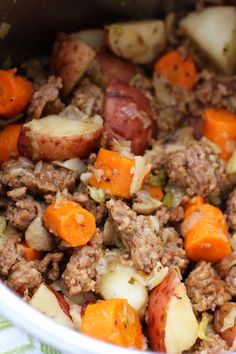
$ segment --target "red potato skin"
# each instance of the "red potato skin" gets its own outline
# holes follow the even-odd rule
[[[49,161],[59,160],[61,161],[70,159],[76,157],[84,158],[89,156],[89,155],[95,147],[99,145],[100,141],[103,131],[102,127],[87,134],[70,136],[62,137],[64,136],[50,136],[33,132],[30,128],[23,126],[20,132],[18,140],[18,148],[20,155],[24,156],[32,160],[36,161],[40,160]]]
[[[105,87],[109,84],[111,80],[119,80],[130,84],[131,79],[137,74],[137,68],[131,63],[127,61],[117,57],[113,55],[108,52],[99,52],[96,57],[96,61],[94,65],[89,72],[89,75],[93,81],[102,86]]]
[[[134,154],[138,155],[143,154],[145,150],[149,145],[151,138],[156,136],[157,130],[156,123],[155,123],[148,99],[136,88],[126,83],[118,81],[112,81],[107,88],[104,108],[105,128],[105,135],[106,145],[109,146],[113,138],[131,141],[131,149]],[[130,107],[132,111],[132,106],[137,113],[129,113]],[[140,114],[145,115],[144,119],[140,118]]]
[[[165,326],[167,314],[168,307],[170,301],[173,296],[175,290],[180,283],[180,281],[173,269],[171,269],[163,281],[151,291],[149,298],[148,309],[148,322],[147,322],[149,338],[152,349],[158,352],[166,352],[165,343]]]
[[[227,303],[226,303],[218,309],[217,310],[214,315],[214,325],[215,331],[219,334],[222,339],[226,341],[229,346],[232,346],[235,338],[236,336],[236,320],[235,318],[234,325],[230,328],[229,328],[222,332],[221,329],[223,328],[224,318],[229,314],[232,309],[236,309],[236,303],[229,302]]]
[[[68,95],[71,92],[91,63],[95,56],[95,51],[91,48],[81,41],[77,35],[73,33],[71,34],[59,33],[54,43],[52,52],[51,57],[51,68],[53,73],[61,77],[63,82],[63,86],[62,91],[64,95]]]
[[[60,293],[59,293],[54,289],[47,284],[45,282],[44,284],[56,297],[61,308],[66,315],[71,319],[72,319],[69,311],[69,306],[68,304]]]

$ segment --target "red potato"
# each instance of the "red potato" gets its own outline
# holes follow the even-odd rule
[[[76,33],[70,35],[63,33],[59,33],[53,46],[51,58],[51,68],[53,73],[57,76],[61,77],[63,81],[63,86],[62,90],[64,95],[68,95],[72,90],[86,71],[90,65],[95,56],[95,51],[83,42]]]
[[[218,309],[216,311],[214,314],[214,325],[215,331],[219,334],[222,339],[226,341],[229,346],[232,346],[235,338],[236,336],[236,303],[231,302],[227,302],[229,303],[226,303]]]
[[[53,318],[56,322],[72,328],[74,327],[69,311],[69,306],[65,300],[62,295],[48,285],[43,283],[42,283],[34,294],[29,303],[38,310],[43,313],[49,317]]]
[[[71,119],[67,117],[53,115],[37,120],[33,120],[23,125],[18,140],[18,149],[20,154],[33,160],[45,160],[49,161],[60,160],[67,160],[76,157],[84,158],[88,156],[94,147],[98,145],[103,131],[102,119],[98,119],[92,118],[85,121],[81,120]]]
[[[101,52],[97,54],[96,58],[91,66],[88,71],[88,74],[92,80],[99,85],[103,87],[107,86],[111,80],[117,80],[129,83],[133,77],[137,74],[137,70],[135,66],[131,63],[127,61],[117,57],[109,53]]]
[[[105,107],[104,105],[105,130],[107,137],[107,145],[111,142],[112,138],[118,139],[129,140],[131,141],[131,149],[134,154],[138,155],[143,153],[150,143],[150,138],[156,136],[156,126],[148,99],[136,88],[126,83],[116,81],[112,81],[108,87],[106,92]]]
[[[149,297],[148,310],[148,330],[151,346],[155,351],[162,352],[166,352],[174,354],[179,354],[189,349],[195,342],[198,336],[198,323],[192,309],[190,301],[186,293],[185,287],[178,277],[175,271],[172,268],[161,283],[152,290]]]

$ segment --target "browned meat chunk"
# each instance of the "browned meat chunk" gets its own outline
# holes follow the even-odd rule
[[[85,246],[75,249],[73,254],[67,264],[65,271],[62,276],[64,283],[65,287],[68,291],[71,297],[77,295],[82,292],[91,291],[95,290],[97,272],[96,267],[101,256],[101,249],[102,237],[98,229],[93,238],[89,244]]]
[[[213,197],[218,195],[225,186],[226,182],[226,176],[224,172],[224,163],[213,150],[205,141],[193,142],[186,150],[171,153],[167,161],[167,172],[170,180],[179,186],[185,188],[188,195],[192,196],[196,194],[206,197]]]
[[[236,252],[235,252],[230,255],[226,257],[222,258],[224,259],[216,265],[217,270],[219,274],[225,281],[229,288],[229,290],[232,296],[236,296]]]
[[[0,275],[4,276],[3,277],[7,276],[11,268],[17,261],[17,260],[21,258],[19,253],[16,247],[15,248],[16,238],[12,237],[4,243],[4,246],[1,246],[0,249]]]
[[[15,188],[26,187],[29,193],[38,194],[45,194],[56,193],[57,191],[61,191],[66,188],[69,190],[75,186],[76,178],[76,173],[59,166],[55,166],[49,163],[39,161],[36,166],[30,161],[22,157],[17,160],[11,160],[2,165],[2,183],[7,186],[11,188]]]
[[[160,254],[159,252],[160,257],[160,261],[163,266],[178,268],[181,273],[185,270],[189,263],[186,253],[183,247],[183,242],[182,238],[180,238],[175,228],[171,227],[166,227],[164,228],[160,228],[159,235],[162,241],[162,248]]]
[[[211,106],[221,108],[225,108],[234,113],[236,113],[236,76],[220,76],[212,72],[206,71],[208,70],[204,70],[198,75],[198,79],[196,87],[194,91],[196,98],[202,106],[208,107]]]
[[[72,104],[74,105],[82,111],[89,116],[91,116],[95,114],[100,114],[100,116],[103,112],[104,96],[104,94],[101,88],[92,83],[88,78],[84,78],[77,90],[75,91],[73,101],[72,99]]]
[[[62,252],[57,252],[53,253],[47,253],[44,258],[40,261],[38,270],[44,275],[44,277],[52,281],[55,281],[59,279],[61,274],[60,267],[61,262],[63,261],[64,255]]]
[[[221,306],[227,301],[231,299],[231,296],[228,288],[225,282],[222,280],[220,278],[213,268],[210,263],[200,262],[196,267],[189,275],[185,283],[187,289],[187,293],[192,303],[194,310],[200,312],[210,310],[214,311],[217,306]]]
[[[18,262],[12,267],[11,272],[8,279],[8,284],[10,288],[23,295],[26,296],[37,288],[43,280],[41,273],[37,270],[37,263],[34,261],[27,262],[24,260]]]
[[[41,212],[41,207],[39,203],[29,196],[24,199],[16,201],[14,204],[9,204],[7,209],[6,216],[9,223],[10,224],[18,229],[22,231],[25,231],[34,218],[35,219],[37,215]]]
[[[161,243],[162,245],[161,239],[157,235],[148,218],[142,215],[137,216],[137,214],[132,210],[123,202],[119,200],[111,200],[106,204],[108,209],[123,243],[129,250],[133,261],[136,268],[140,270],[144,271],[148,273],[152,271],[160,257]]]
[[[62,86],[62,81],[60,77],[50,76],[47,82],[42,84],[38,90],[34,94],[30,105],[28,109],[28,115],[33,119],[38,119],[43,116],[51,114],[56,114],[62,111],[64,105],[61,101],[59,97],[59,93]]]
[[[156,215],[158,218],[160,225],[163,226],[169,223],[174,222],[179,222],[183,220],[184,214],[184,208],[181,206],[180,206],[169,208],[163,206],[163,207],[157,210]]]
[[[228,225],[235,231],[236,231],[236,187],[231,193],[228,198],[227,202],[227,206],[226,213]]]
[[[25,187],[22,187],[18,188],[14,188],[14,189],[7,192],[7,196],[12,199],[15,200],[17,200],[22,199],[26,197],[27,188]]]

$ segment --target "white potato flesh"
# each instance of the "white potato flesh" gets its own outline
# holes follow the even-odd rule
[[[195,12],[189,13],[186,17],[181,20],[179,25],[181,33],[191,38],[196,44],[221,71],[225,73],[230,74],[234,72],[236,67],[236,7],[218,6],[211,6],[199,12]]]
[[[149,21],[144,21],[124,23],[119,23],[106,26],[108,44],[112,51],[117,55],[138,64],[147,64],[153,61],[160,52],[164,50],[166,42],[166,32],[164,22],[160,20],[151,20]]]
[[[198,323],[192,309],[191,303],[186,293],[185,285],[181,283],[177,287],[169,303],[167,314],[165,330],[165,346],[168,353],[176,354],[180,354],[184,351],[188,350],[196,341],[198,336]]]
[[[145,315],[144,314],[148,299],[148,293],[146,287],[138,281],[135,277],[135,270],[131,267],[125,265],[114,263],[108,264],[107,272],[102,276],[99,286],[99,292],[104,299],[119,298],[125,298],[129,303],[137,312],[141,316]]]
[[[90,47],[96,50],[97,49],[99,49],[105,42],[104,30],[98,29],[90,29],[86,30],[82,30],[77,33],[78,37],[86,44]]]
[[[64,298],[63,300],[65,304],[63,310],[63,304],[62,299],[60,303],[59,302],[56,296],[53,291],[51,291],[49,287],[43,284],[42,283],[33,296],[30,301],[30,304],[39,311],[43,313],[57,322],[64,325],[72,328],[74,327],[73,323],[70,318],[66,315],[65,310],[68,306],[69,305],[66,305]]]
[[[55,115],[51,115],[39,120],[34,120],[24,125],[29,128],[30,128],[35,132],[42,134],[46,134],[48,136],[69,136],[79,134],[87,134],[94,131],[99,127],[93,122],[78,120],[69,119],[65,117]]]

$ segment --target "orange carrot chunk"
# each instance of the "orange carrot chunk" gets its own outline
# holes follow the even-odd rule
[[[148,184],[144,184],[142,188],[143,190],[148,192],[151,196],[151,197],[155,199],[162,200],[163,198],[163,192],[161,188],[159,187],[152,186]]]
[[[22,242],[17,245],[17,249],[18,247],[22,253],[23,257],[28,261],[36,260],[37,259],[41,259],[42,254],[41,252],[30,247],[24,242]]]
[[[190,57],[184,58],[180,55],[178,51],[172,51],[162,56],[155,64],[154,69],[155,74],[159,76],[164,77],[168,81],[171,86],[175,86],[177,85],[187,90],[192,90],[195,84],[196,80],[196,67],[192,58]]]
[[[84,316],[82,318],[82,325],[81,329],[83,333],[92,337],[109,342],[116,345],[138,349],[142,349],[142,333],[140,321],[138,316],[134,309],[128,304],[127,300],[115,298],[108,300],[98,302],[94,304],[89,304],[86,308]]]
[[[89,212],[78,204],[72,201],[64,199],[53,203],[48,206],[45,211],[43,219],[45,227],[51,232],[66,242],[72,247],[75,247],[85,245],[92,237],[94,233],[96,228],[96,224],[94,216]]]
[[[98,153],[97,158],[94,165],[95,170],[94,175],[90,180],[89,183],[94,186],[102,189],[110,193],[115,196],[123,198],[130,198],[130,188],[134,172],[133,171],[135,164],[134,160],[129,159],[123,156],[117,152],[112,151],[101,148]]]
[[[204,115],[204,122],[203,135],[218,146],[221,150],[219,156],[226,161],[229,159],[232,153],[236,147],[236,115],[231,113],[225,109],[210,108],[205,110]]]
[[[219,261],[231,253],[231,249],[228,229],[226,221],[223,214],[220,209],[206,203],[198,204],[189,206],[186,210],[184,216],[184,221],[181,226],[182,232],[185,236],[184,241],[185,250],[187,255],[191,260],[198,261],[204,260],[208,262],[214,263]]]
[[[4,118],[10,118],[19,115],[27,106],[33,94],[33,87],[31,83],[27,80],[22,77],[15,75],[17,69],[12,69],[8,70],[0,70],[0,116]]]
[[[7,161],[12,158],[17,158],[19,155],[18,149],[17,147],[17,143],[21,128],[21,124],[11,124],[7,126],[0,132],[0,164]]]

